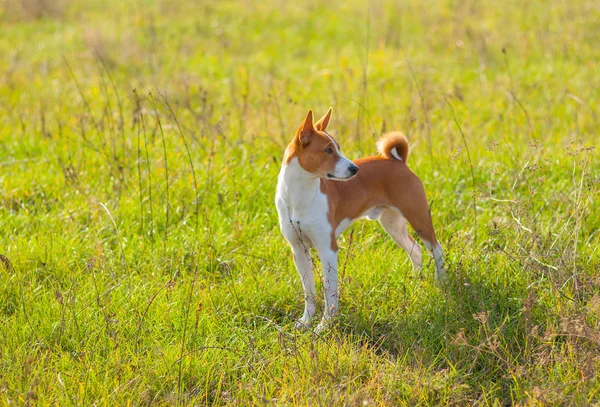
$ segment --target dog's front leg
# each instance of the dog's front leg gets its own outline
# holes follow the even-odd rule
[[[322,320],[316,328],[316,332],[318,333],[326,329],[332,318],[336,316],[339,312],[338,283],[338,265],[337,250],[334,250],[330,247],[317,247],[317,248],[323,269],[323,283],[325,295],[325,307]]]
[[[309,328],[312,319],[316,311],[316,293],[313,269],[313,264],[308,250],[300,246],[292,246],[295,264],[303,285],[305,300],[305,307],[303,315],[296,323],[296,329],[305,329]]]

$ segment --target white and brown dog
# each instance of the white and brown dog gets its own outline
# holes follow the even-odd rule
[[[397,244],[408,252],[414,268],[419,269],[422,261],[420,247],[407,231],[407,220],[434,257],[436,279],[441,280],[445,277],[442,248],[436,238],[422,182],[407,166],[408,140],[399,132],[384,135],[378,143],[379,156],[366,157],[353,162],[342,155],[339,144],[326,131],[331,115],[331,107],[325,116],[313,125],[313,114],[310,110],[286,150],[278,180],[276,199],[281,231],[292,247],[295,263],[301,278],[305,295],[305,307],[303,315],[296,324],[297,328],[308,328],[316,311],[316,294],[312,263],[309,252],[310,247],[316,248],[323,267],[325,298],[325,308],[323,318],[316,331],[321,331],[339,311],[338,294],[338,248],[335,240],[356,219],[366,217],[372,220],[377,220]]]

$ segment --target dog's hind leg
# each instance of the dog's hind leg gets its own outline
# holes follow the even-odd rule
[[[423,186],[421,181],[415,177],[411,183],[404,185],[405,189],[395,197],[393,201],[395,206],[406,219],[421,240],[433,256],[435,264],[435,279],[441,282],[445,279],[446,273],[444,268],[443,253],[442,247],[437,240],[432,221]],[[409,194],[407,197],[401,194]]]
[[[407,221],[398,210],[390,208],[384,210],[379,218],[380,224],[397,245],[403,248],[409,255],[414,269],[419,270],[422,263],[422,258],[421,249],[419,245],[410,235],[407,228]]]
[[[441,244],[438,242],[432,243],[426,240],[422,239],[424,244],[428,249],[431,253],[433,257],[435,265],[435,277],[437,281],[443,282],[446,277],[446,273],[444,265],[443,254],[443,250]]]

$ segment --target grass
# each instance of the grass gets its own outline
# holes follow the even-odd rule
[[[329,3],[324,1],[114,2],[60,2],[60,16],[35,7],[52,7],[52,1],[22,3],[35,8],[24,16],[18,2],[6,2],[1,10],[0,73],[0,398],[3,405],[323,404],[328,405],[586,405],[600,403],[600,253],[600,162],[598,153],[599,113],[600,10],[595,2],[387,1]],[[435,286],[431,260],[419,275],[411,270],[409,259],[375,223],[358,222],[340,239],[341,315],[338,325],[322,336],[295,332],[293,326],[303,307],[302,289],[287,246],[279,232],[273,196],[284,147],[310,107],[319,115],[334,106],[331,130],[349,158],[372,154],[379,134],[392,128],[406,132],[412,147],[408,165],[424,180],[438,236],[445,248],[450,280],[445,288]]]

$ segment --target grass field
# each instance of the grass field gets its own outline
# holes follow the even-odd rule
[[[7,0],[0,7],[0,405],[250,405],[587,405],[600,403],[600,155],[598,149],[600,126],[600,8],[596,1],[407,1],[132,1]],[[295,332],[293,323],[303,311],[303,294],[289,249],[279,231],[273,196],[283,151],[310,107],[320,117],[330,105],[335,111],[329,128],[350,159],[375,153],[375,141],[385,130],[403,130],[412,144],[408,163],[425,184],[438,236],[445,249],[449,275],[446,287],[435,286],[430,258],[420,274],[412,271],[409,259],[375,222],[358,222],[340,239],[341,315],[337,325],[323,335]]]

